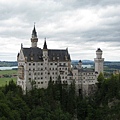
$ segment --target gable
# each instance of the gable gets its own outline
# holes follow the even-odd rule
[[[21,48],[18,58],[18,61],[25,61],[25,57]]]

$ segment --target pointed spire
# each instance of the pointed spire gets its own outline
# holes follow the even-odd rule
[[[32,38],[37,38],[37,34],[35,26],[35,24],[34,22],[34,27],[32,33]]]
[[[34,27],[32,33],[31,43],[31,47],[37,47],[38,37],[37,39],[37,34],[35,26],[35,22],[34,25]]]
[[[47,49],[46,37],[45,39],[43,49]]]
[[[21,42],[21,49],[23,49],[23,44]]]

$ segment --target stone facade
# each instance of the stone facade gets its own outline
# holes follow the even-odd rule
[[[21,48],[19,53],[18,54],[17,58],[18,64],[18,72],[17,85],[21,86],[24,92],[27,88],[27,90],[30,90],[34,84],[37,88],[47,88],[50,78],[52,78],[52,81],[55,82],[57,81],[59,77],[61,78],[61,82],[64,83],[71,84],[71,82],[75,81],[76,88],[76,92],[79,94],[81,93],[85,95],[89,95],[94,88],[94,87],[97,82],[97,77],[100,72],[103,72],[103,63],[104,59],[102,57],[101,51],[96,51],[97,57],[96,59],[95,57],[95,72],[94,70],[84,69],[82,67],[82,63],[80,60],[77,66],[71,67],[71,60],[70,55],[68,51],[68,49],[48,49],[47,46],[46,39],[45,39],[43,47],[43,49],[37,47],[38,38],[37,37],[37,33],[35,27],[34,25],[34,28],[32,32],[31,45],[31,47],[29,48],[24,48],[22,44],[21,43]]]

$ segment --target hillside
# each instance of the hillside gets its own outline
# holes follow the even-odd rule
[[[26,91],[26,94],[22,95],[22,90],[12,81],[8,82],[10,83],[4,87],[3,86],[0,90],[0,119],[3,120],[72,120],[76,119],[81,120],[119,120],[120,116],[120,75],[113,75],[107,79],[104,79],[103,75],[101,74],[98,78],[99,83],[97,84],[98,88],[95,94],[91,96],[82,98],[82,95],[78,96],[76,96],[74,83],[69,86],[69,88],[67,84],[55,83],[54,85],[52,81],[49,82],[49,85],[47,89],[36,89],[34,86],[30,92]]]

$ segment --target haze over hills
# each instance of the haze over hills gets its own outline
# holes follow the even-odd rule
[[[105,61],[104,63],[104,67],[106,67],[106,66],[111,69],[111,68],[116,69],[120,69],[120,61]],[[18,66],[18,65],[17,61],[0,61],[0,67],[7,67]],[[90,60],[82,60],[82,64],[85,65],[90,65],[94,66],[94,61]],[[77,65],[79,61],[80,60],[73,60],[71,61],[72,65]]]

